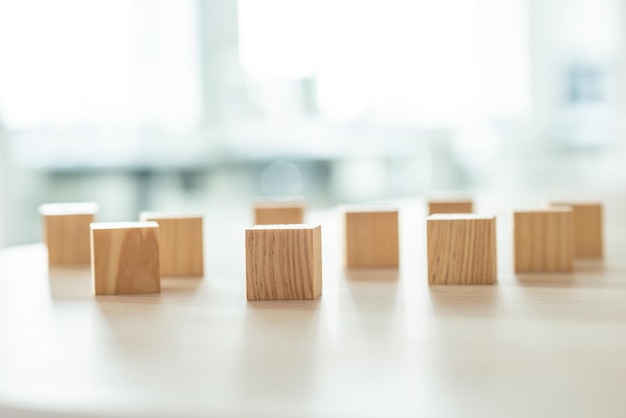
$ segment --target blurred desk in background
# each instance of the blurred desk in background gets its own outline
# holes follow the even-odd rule
[[[319,160],[324,161],[351,158],[391,158],[427,152],[432,140],[448,140],[453,133],[447,129],[385,128],[360,128],[337,126],[321,119],[311,118],[288,123],[270,124],[266,120],[250,121],[216,129],[206,129],[189,132],[169,133],[147,130],[81,130],[66,132],[42,132],[6,133],[7,150],[19,165],[32,169],[52,171],[126,170],[138,168],[151,168],[155,170],[200,169],[222,164],[263,161],[272,161],[278,158],[298,160]]]

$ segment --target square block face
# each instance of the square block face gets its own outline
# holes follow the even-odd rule
[[[48,258],[49,266],[59,266],[90,265],[90,225],[93,221],[98,211],[98,205],[93,202],[77,202],[75,203],[58,203],[44,204],[39,207],[39,212],[42,217],[44,232],[43,230],[44,240],[48,249]]]
[[[141,213],[139,218],[143,221],[156,221],[159,226],[159,247],[160,271],[162,276],[204,276],[203,259],[204,254],[203,243],[203,216],[168,215],[147,213]]]
[[[429,204],[429,215],[440,213],[441,214],[464,213],[473,213],[473,202],[470,200],[460,200],[438,201],[430,200],[428,206]]]
[[[122,222],[120,223],[95,223],[91,225],[92,265],[92,273],[96,295],[112,295],[148,293],[160,293],[159,242],[159,226],[154,222]]]
[[[350,268],[398,268],[399,264],[398,213],[397,209],[381,211],[345,211],[345,267]]]
[[[255,225],[289,224],[302,224],[304,221],[304,205],[299,203],[274,203],[269,202],[265,203],[256,203],[254,209]]]
[[[90,262],[90,225],[94,220],[94,214],[75,214],[73,215],[57,215],[43,216],[44,230],[44,239],[48,249],[48,262],[49,266],[76,266],[81,265],[88,266]]]
[[[597,203],[559,203],[552,203],[551,206],[556,207],[570,207],[573,212],[574,236],[574,256],[578,258],[603,258],[603,208],[601,204]]]
[[[573,212],[569,209],[550,209],[552,210],[514,212],[513,226],[514,230],[514,270],[519,273],[528,272],[573,272],[574,250],[574,243]]]
[[[297,225],[274,225],[270,226],[256,226],[246,230],[246,268],[247,300],[291,300],[316,299],[321,295],[322,285],[321,236],[321,226]]]
[[[496,218],[473,215],[461,215],[441,214],[427,217],[427,226],[428,277],[430,285],[445,285],[492,284],[497,282],[496,231]]]

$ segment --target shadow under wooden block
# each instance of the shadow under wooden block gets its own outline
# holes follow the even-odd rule
[[[203,276],[204,272],[203,258],[204,254],[203,243],[203,217],[199,215],[170,214],[151,212],[140,212],[140,221],[156,221],[159,226],[159,248],[160,270],[162,276],[179,276],[192,277]]]
[[[572,202],[552,202],[551,207],[568,207],[572,209],[573,213],[574,237],[574,256],[577,258],[603,258],[603,209],[602,204],[598,203]]]
[[[430,285],[457,285],[492,284],[497,281],[496,232],[496,216],[483,216],[468,214],[436,214],[427,217],[428,280]]]
[[[460,199],[456,200],[450,199],[448,200],[429,200],[428,204],[429,214],[430,215],[439,213],[443,214],[462,213],[473,213],[473,201],[469,199]]]
[[[91,258],[95,295],[112,295],[150,293],[160,293],[159,242],[159,225],[155,222],[120,222],[116,223],[91,223],[91,245],[92,249]]]
[[[254,203],[254,221],[255,225],[286,224],[303,224],[304,218],[305,205],[303,202],[295,201],[264,201]]]
[[[88,300],[93,297],[93,290],[91,280],[91,272],[88,266],[83,266],[79,267],[53,267],[48,269],[48,283],[51,297],[53,301]]]
[[[48,251],[48,266],[78,266],[83,265],[88,266],[90,262],[90,225],[94,220],[98,210],[98,204],[91,202],[83,203],[66,203],[44,204],[39,207],[39,212],[42,217],[44,229],[44,238]]]
[[[398,212],[397,208],[346,208],[344,214],[345,236],[345,267],[349,269],[370,268],[397,268],[399,264]]]
[[[290,224],[288,225],[259,225],[246,229],[246,284],[248,300],[290,300],[313,299],[320,297],[322,289],[321,232],[321,226],[313,226],[301,224]]]
[[[549,272],[572,272],[574,264],[573,215],[571,208],[556,208],[552,209],[524,211],[515,211],[513,218],[514,254],[514,269],[516,273]]]

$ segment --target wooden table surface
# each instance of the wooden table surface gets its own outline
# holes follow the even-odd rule
[[[341,225],[336,212],[320,210],[309,213],[309,221],[322,223],[323,267],[323,295],[318,301],[248,303],[245,298],[244,229],[247,219],[223,223],[218,212],[206,215],[206,278],[163,278],[161,295],[93,297],[89,269],[56,269],[48,272],[45,248],[40,244],[0,250],[0,416],[166,416],[367,417],[371,416],[452,417],[622,417],[626,416],[626,215],[623,206],[607,204],[607,253],[604,261],[577,262],[575,274],[515,276],[512,271],[510,221],[506,202],[478,205],[495,209],[498,219],[498,284],[493,286],[428,286],[426,271],[424,202],[410,201],[400,203],[401,265],[399,271],[346,272],[342,267]]]

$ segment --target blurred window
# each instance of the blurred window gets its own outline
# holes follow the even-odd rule
[[[0,0],[0,119],[9,130],[34,131],[46,129],[65,130],[84,128],[156,128],[175,131],[191,129],[199,123],[201,115],[200,76],[196,2],[192,0]]]
[[[421,126],[435,126],[517,116],[530,106],[529,54],[525,0],[239,0],[240,55],[244,70],[253,79],[288,79],[313,77],[316,83],[317,101],[323,114],[337,121],[353,121],[360,117],[381,122],[404,123]]]

